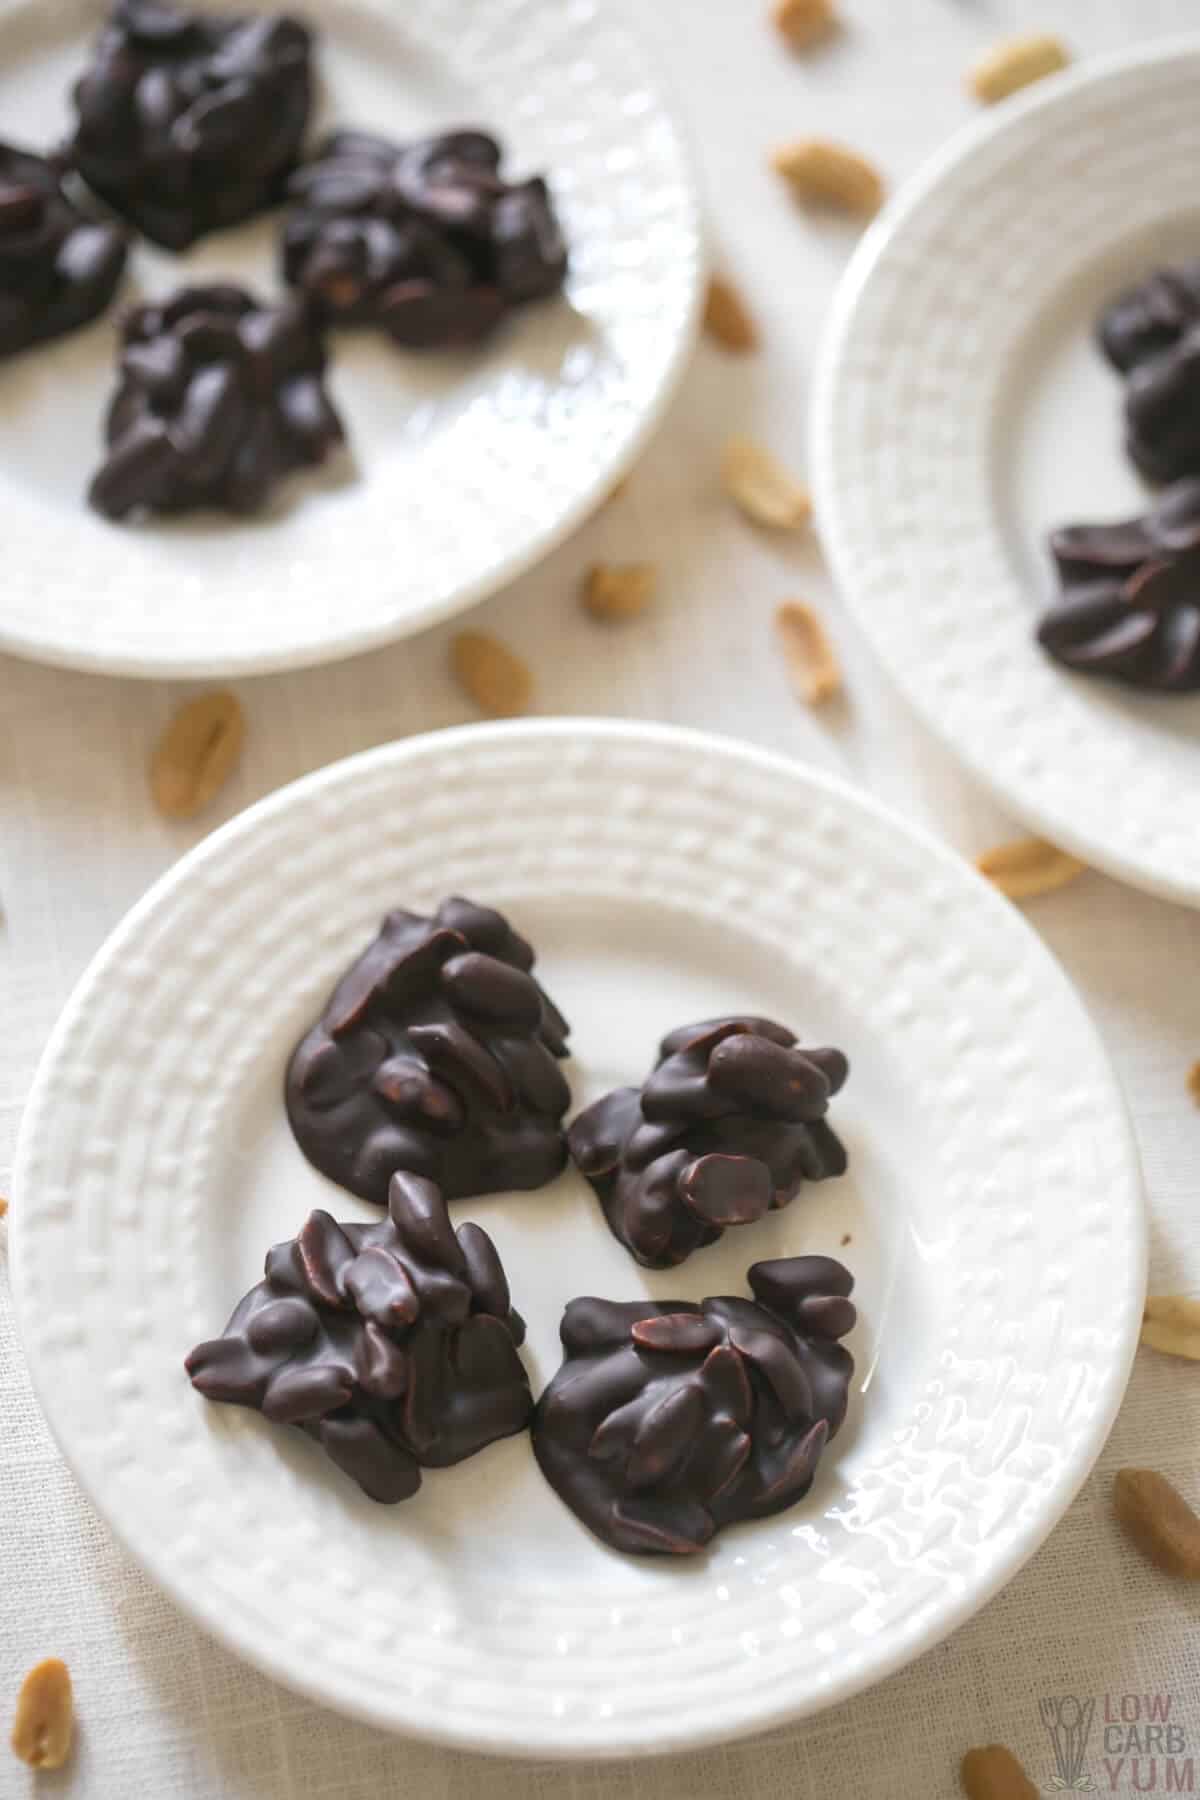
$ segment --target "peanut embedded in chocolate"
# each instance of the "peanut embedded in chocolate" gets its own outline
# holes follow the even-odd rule
[[[802,1049],[790,1030],[767,1019],[735,1015],[680,1028],[662,1040],[659,1062],[642,1089],[618,1088],[584,1111],[569,1128],[568,1145],[573,1160],[594,1188],[613,1234],[646,1266],[660,1268],[678,1264],[698,1248],[715,1242],[726,1228],[751,1223],[794,1199],[804,1179],[819,1180],[845,1172],[846,1150],[823,1116],[847,1077],[848,1064],[841,1051],[826,1048]]]
[[[300,1426],[374,1500],[391,1504],[412,1496],[420,1486],[422,1467],[445,1467],[526,1426],[532,1405],[528,1379],[517,1352],[525,1327],[510,1305],[507,1281],[491,1239],[474,1223],[452,1230],[444,1200],[433,1182],[400,1173],[391,1181],[388,1214],[380,1223],[339,1225],[326,1211],[313,1211],[297,1237],[269,1250],[264,1279],[240,1301],[222,1335],[197,1346],[185,1360],[193,1385],[211,1400],[247,1406],[276,1422]]]
[[[393,1172],[412,1170],[437,1181],[449,1199],[513,1188],[536,1188],[555,1178],[567,1159],[561,1123],[571,1095],[555,1059],[565,1056],[568,1026],[531,974],[534,952],[498,912],[452,897],[430,919],[398,909],[385,918],[380,933],[339,982],[319,1019],[294,1051],[285,1080],[288,1115],[300,1149],[324,1175],[363,1198],[384,1205]]]
[[[570,1509],[608,1545],[630,1553],[696,1554],[726,1524],[779,1512],[808,1492],[822,1449],[843,1423],[853,1365],[851,1354],[837,1342],[855,1325],[851,1274],[838,1261],[818,1255],[759,1262],[747,1274],[754,1301],[724,1295],[695,1303],[670,1301],[619,1303],[588,1297],[569,1303],[560,1330],[566,1358],[535,1408],[532,1448],[547,1479]]]

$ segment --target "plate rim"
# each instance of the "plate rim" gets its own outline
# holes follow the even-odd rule
[[[23,1110],[13,1165],[13,1202],[9,1222],[11,1282],[18,1335],[36,1400],[63,1459],[105,1527],[188,1620],[234,1655],[306,1700],[380,1730],[466,1752],[547,1762],[603,1762],[685,1752],[755,1735],[824,1711],[880,1684],[959,1629],[1000,1592],[1045,1542],[1092,1472],[1123,1401],[1136,1353],[1148,1263],[1148,1219],[1142,1162],[1123,1090],[1090,1010],[1070,978],[1033,927],[945,842],[839,775],[717,733],[636,720],[559,716],[453,727],[379,745],[311,771],[256,802],[193,847],[158,878],[108,934],[73,985],[40,1058]],[[795,1705],[781,1700],[746,1718],[676,1734],[667,1721],[653,1743],[633,1740],[515,1740],[497,1733],[420,1719],[420,1702],[412,1702],[410,1716],[341,1695],[333,1702],[317,1677],[309,1679],[259,1646],[250,1651],[193,1605],[186,1575],[178,1572],[169,1555],[145,1551],[112,1516],[60,1434],[54,1410],[52,1374],[30,1350],[24,1323],[24,1202],[35,1124],[46,1108],[46,1093],[61,1047],[69,1040],[77,1009],[145,918],[197,874],[212,855],[336,775],[462,741],[579,737],[671,744],[738,761],[808,784],[833,800],[849,801],[916,845],[956,877],[976,886],[980,900],[1024,934],[1030,956],[1056,985],[1085,1035],[1125,1151],[1124,1189],[1132,1255],[1125,1274],[1130,1303],[1108,1359],[1102,1399],[1081,1434],[1051,1500],[995,1563],[986,1580],[939,1602],[931,1620],[925,1608],[895,1633],[886,1654],[841,1679],[835,1689],[815,1689]]]
[[[1110,849],[1004,781],[983,753],[956,736],[926,701],[908,667],[896,664],[876,640],[869,607],[860,600],[841,526],[831,448],[847,344],[860,303],[885,252],[900,238],[911,218],[944,181],[968,164],[977,152],[1039,112],[1054,110],[1075,94],[1116,75],[1187,58],[1200,61],[1200,30],[1153,38],[1149,43],[1096,55],[1040,81],[966,123],[916,169],[866,231],[840,279],[819,345],[809,429],[809,457],[818,535],[841,597],[883,674],[909,710],[959,766],[1009,812],[1097,870],[1155,897],[1200,909],[1200,883],[1147,873],[1135,858]]]
[[[679,160],[681,221],[685,221],[695,251],[687,266],[692,281],[681,323],[649,394],[643,392],[638,419],[619,453],[591,479],[559,517],[500,562],[448,596],[432,599],[399,619],[341,632],[320,644],[306,643],[277,651],[174,657],[161,652],[114,654],[47,641],[34,632],[9,627],[0,609],[0,652],[43,666],[133,679],[240,679],[334,664],[404,640],[471,609],[534,570],[601,508],[611,491],[627,478],[662,424],[698,346],[710,246],[697,145],[660,46],[636,25],[627,0],[604,0],[642,66],[654,97],[655,112],[673,137]],[[104,316],[111,320],[118,315],[128,296]]]

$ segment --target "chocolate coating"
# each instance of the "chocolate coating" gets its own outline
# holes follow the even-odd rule
[[[126,264],[127,244],[120,230],[88,218],[67,197],[60,186],[61,169],[57,163],[0,141],[0,356],[7,356],[75,330],[103,313],[112,299]]]
[[[105,432],[108,454],[89,487],[89,504],[112,520],[136,511],[170,513],[211,506],[242,515],[260,509],[277,483],[297,469],[320,463],[344,438],[343,427],[324,389],[325,352],[320,334],[302,302],[291,297],[276,308],[263,307],[238,286],[184,287],[167,302],[134,308],[124,323],[118,386],[108,411]]]
[[[1037,639],[1053,657],[1080,673],[1105,676],[1132,686],[1164,692],[1200,691],[1200,478],[1174,484],[1146,516],[1107,525],[1069,526],[1054,532],[1049,540],[1061,583],[1062,598],[1046,612],[1038,626]]]
[[[578,1116],[567,1133],[570,1155],[595,1190],[613,1235],[646,1267],[663,1268],[681,1263],[697,1248],[716,1242],[728,1227],[751,1223],[794,1199],[804,1179],[820,1180],[846,1171],[846,1150],[824,1118],[829,1100],[845,1082],[849,1065],[840,1050],[799,1048],[794,1033],[770,1020],[733,1015],[680,1028],[662,1039],[658,1063],[643,1087],[615,1089]]]
[[[1200,259],[1176,267],[1156,270],[1147,278],[1119,294],[1103,311],[1097,325],[1097,338],[1107,358],[1119,372],[1126,374],[1144,362],[1173,347],[1192,326],[1200,322]]]
[[[73,88],[78,123],[67,154],[92,188],[145,235],[170,249],[180,250],[208,231],[229,226],[279,202],[300,150],[312,102],[311,35],[304,25],[286,16],[229,17],[176,10],[163,0],[118,0],[96,44],[91,65]]]
[[[406,349],[445,348],[473,343],[492,330],[508,310],[560,291],[567,272],[567,253],[544,179],[512,183],[500,176],[501,147],[483,131],[455,130],[402,146],[365,132],[341,131],[327,139],[314,159],[292,176],[288,191],[295,204],[282,232],[283,275],[334,323],[376,326]]]
[[[1126,384],[1125,410],[1127,450],[1137,467],[1152,482],[1165,483],[1200,474],[1200,324],[1189,329],[1170,347],[1133,368]]]
[[[332,1460],[373,1499],[390,1504],[412,1496],[421,1484],[420,1468],[448,1466],[525,1427],[533,1406],[527,1377],[516,1348],[524,1338],[524,1324],[511,1308],[505,1274],[490,1238],[474,1223],[452,1230],[443,1198],[433,1182],[401,1173],[391,1183],[387,1217],[374,1224],[339,1224],[325,1211],[313,1211],[297,1237],[275,1246],[266,1255],[265,1278],[241,1300],[221,1336],[196,1346],[184,1362],[195,1388],[212,1400],[247,1406],[280,1423],[297,1425],[320,1443]]]
[[[603,1542],[628,1553],[696,1554],[725,1524],[781,1512],[809,1491],[822,1449],[843,1422],[854,1363],[839,1342],[855,1325],[851,1273],[833,1258],[809,1256],[760,1262],[747,1272],[754,1301],[729,1296],[708,1298],[699,1305],[681,1301],[618,1303],[595,1298],[578,1298],[567,1306],[560,1332],[566,1358],[536,1406],[532,1445],[544,1475],[565,1503]]]
[[[394,1171],[409,1169],[436,1180],[448,1198],[541,1186],[559,1174],[567,1158],[561,1122],[571,1096],[555,1059],[565,1055],[568,1026],[531,974],[534,952],[497,911],[451,897],[429,919],[400,909],[386,915],[378,936],[340,980],[318,1021],[299,1043],[288,1066],[285,1087],[288,1116],[301,1150],[324,1175],[365,1199],[384,1205]]]

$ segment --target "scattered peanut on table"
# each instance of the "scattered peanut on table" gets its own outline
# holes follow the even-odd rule
[[[9,1203],[6,1197],[0,1196],[0,1220],[7,1216],[9,1208]]]
[[[1039,1790],[1028,1778],[1018,1760],[1004,1745],[989,1745],[969,1750],[963,1758],[960,1767],[961,1784],[969,1800],[1039,1800]]]
[[[1191,1065],[1186,1080],[1186,1084],[1191,1097],[1200,1105],[1200,1059]]]
[[[1160,1295],[1147,1297],[1140,1337],[1142,1344],[1161,1353],[1200,1362],[1200,1300],[1179,1296]]]
[[[1187,1580],[1200,1580],[1200,1518],[1174,1486],[1163,1475],[1148,1469],[1124,1468],[1118,1471],[1114,1481],[1113,1500],[1116,1517],[1133,1544],[1159,1569]]]
[[[516,716],[528,710],[532,695],[533,681],[530,669],[518,656],[499,640],[485,633],[473,631],[458,633],[452,641],[451,654],[453,671],[460,684],[482,712],[494,717]]]
[[[740,292],[729,279],[715,274],[709,281],[703,317],[704,328],[709,337],[729,351],[744,354],[757,349],[760,341],[757,327]]]
[[[227,691],[217,691],[199,696],[183,706],[172,718],[152,754],[149,779],[152,796],[159,810],[170,819],[190,819],[210,804],[232,773],[241,754],[245,735],[245,717],[236,695]]]
[[[1060,39],[1050,34],[1029,34],[1005,40],[995,45],[974,63],[968,73],[968,87],[977,99],[989,104],[1005,99],[1022,88],[1067,67],[1070,61],[1069,53]]]
[[[774,0],[771,15],[775,27],[794,49],[805,49],[830,34],[837,24],[837,17],[832,0]]]
[[[781,530],[794,531],[802,529],[811,519],[811,499],[807,489],[795,479],[770,452],[748,437],[737,435],[728,441],[723,455],[721,471],[725,491],[753,522]]]
[[[803,602],[787,602],[778,607],[775,617],[776,629],[791,680],[798,695],[808,705],[817,707],[839,692],[842,686],[841,673],[834,650],[820,619],[812,607]]]
[[[585,576],[582,594],[583,607],[595,618],[609,624],[630,619],[644,612],[652,599],[657,580],[657,569],[652,563],[620,565],[596,564]]]
[[[866,158],[847,146],[828,140],[813,138],[801,138],[780,146],[772,154],[772,166],[788,183],[796,197],[805,202],[834,207],[865,218],[878,210],[885,196],[885,184],[878,170]]]
[[[1086,871],[1086,865],[1042,839],[1030,837],[997,846],[981,854],[976,861],[977,870],[1010,899],[1027,899],[1062,888]]]
[[[62,1766],[70,1753],[73,1735],[73,1697],[69,1670],[59,1658],[41,1660],[25,1677],[19,1692],[10,1745],[19,1758],[34,1769],[53,1770]]]

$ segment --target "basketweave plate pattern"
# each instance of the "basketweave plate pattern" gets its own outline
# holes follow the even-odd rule
[[[477,353],[420,357],[394,351],[372,333],[335,334],[329,384],[347,425],[351,451],[332,471],[298,476],[264,518],[244,522],[210,515],[117,527],[90,514],[82,497],[97,459],[116,346],[112,319],[5,365],[0,383],[0,479],[8,571],[0,601],[0,647],[52,662],[131,675],[249,674],[343,656],[426,626],[519,575],[588,514],[630,464],[664,408],[693,343],[702,272],[701,226],[693,175],[679,131],[621,5],[593,0],[305,0],[297,9],[317,26],[321,127],[340,121],[402,135],[477,120],[497,130],[514,174],[544,169],[556,195],[573,259],[565,298],[525,309]],[[43,146],[68,128],[68,93],[104,11],[101,0],[0,0],[0,111],[8,137]],[[123,297],[166,294],[183,281],[234,278],[266,293],[275,289],[277,215],[206,240],[182,258],[137,246]],[[249,11],[243,0],[215,0],[229,10]]]
[[[1149,496],[1125,470],[1117,385],[1089,349],[1094,374],[1077,411],[1066,410],[1047,480],[1070,499],[1047,509],[1024,545],[1007,494],[1022,447],[1010,417],[1032,402],[1039,340],[1055,332],[1063,309],[1073,313],[1081,344],[1105,298],[1160,260],[1200,249],[1193,167],[1200,150],[1200,39],[1189,37],[1108,59],[1040,85],[970,127],[913,182],[867,236],[844,279],[822,354],[814,416],[813,449],[819,526],[844,597],[890,673],[928,723],[1005,804],[1050,838],[1104,870],[1170,898],[1200,906],[1200,700],[1139,696],[1068,674],[1044,656],[1033,640],[1034,619],[1052,584],[1040,537],[1046,525],[1144,510]]]
[[[103,1515],[154,1577],[213,1634],[281,1681],[370,1722],[477,1749],[564,1756],[635,1754],[717,1740],[822,1708],[894,1670],[971,1615],[1042,1541],[1085,1477],[1119,1404],[1136,1340],[1144,1285],[1140,1179],[1122,1102],[1091,1024],[1058,968],[1018,914],[955,857],[830,777],[703,735],[617,722],[548,721],[451,731],[382,748],[308,777],[246,813],[183,859],[128,916],[80,982],[43,1057],[18,1145],[11,1249],[21,1331],[40,1399],[67,1457]],[[808,1499],[780,1517],[731,1531],[691,1565],[618,1557],[595,1542],[546,1488],[522,1438],[492,1447],[397,1509],[365,1502],[305,1439],[194,1395],[180,1366],[187,1347],[218,1328],[274,1241],[321,1203],[343,1217],[375,1216],[307,1168],[287,1133],[279,1090],[287,1051],[338,972],[391,904],[425,905],[456,889],[504,906],[539,942],[539,973],[573,1018],[576,1103],[638,1074],[663,1028],[706,1011],[768,1007],[849,1050],[853,1071],[836,1115],[851,1150],[852,1172],[662,1277],[639,1270],[608,1235],[584,1182],[570,1173],[545,1192],[458,1204],[495,1235],[529,1329],[535,1391],[556,1367],[560,1308],[576,1293],[681,1295],[741,1290],[750,1260],[814,1250],[845,1256],[859,1276],[852,1412]]]

